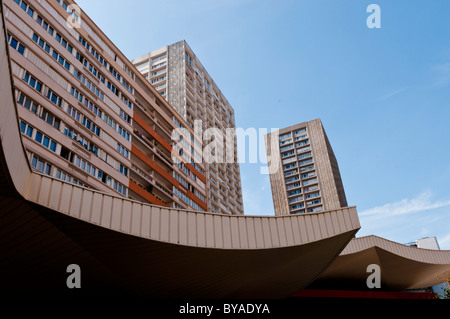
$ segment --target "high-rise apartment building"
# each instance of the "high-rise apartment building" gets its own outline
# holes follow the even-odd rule
[[[347,202],[337,162],[329,141],[319,118],[311,121],[294,125],[266,135],[266,150],[269,160],[270,180],[274,205],[275,215],[285,215],[317,212],[347,207]]]
[[[227,128],[235,129],[235,122],[234,111],[232,107],[194,53],[185,40],[156,50],[137,58],[132,61],[136,67],[155,88],[175,109],[192,129],[197,129],[196,120],[202,122],[200,128],[203,132],[210,128],[217,128],[225,138]],[[233,161],[216,161],[206,165],[208,207],[213,212],[229,214],[243,214],[243,206],[240,173],[237,157],[237,142],[235,136],[233,141],[227,141],[231,146],[229,155],[223,154],[224,158],[233,158]],[[204,146],[212,140],[208,137],[204,137]]]
[[[204,164],[183,162],[182,158],[172,151],[172,131],[180,127],[191,135],[194,142],[193,152],[202,153],[202,141],[188,124],[146,80],[133,65],[93,22],[70,0],[4,0],[5,14],[14,80],[15,97],[17,102],[23,141],[33,169],[58,179],[101,191],[163,206],[204,211],[208,209],[206,201],[206,181]],[[173,160],[172,156],[179,157],[179,163]]]

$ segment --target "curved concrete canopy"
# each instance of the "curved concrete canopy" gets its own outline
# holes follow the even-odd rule
[[[16,106],[13,96],[12,81],[2,6],[2,31],[0,35],[0,87],[1,105],[0,128],[0,190],[0,272],[6,279],[2,284],[2,293],[12,296],[16,294],[34,296],[58,296],[118,294],[129,294],[133,296],[218,298],[223,297],[287,297],[304,287],[320,274],[344,248],[360,227],[355,207],[319,213],[285,217],[227,216],[164,208],[109,195],[63,182],[31,171],[21,140]],[[66,285],[66,269],[69,264],[78,264],[82,271],[82,290],[69,290]]]
[[[444,282],[450,275],[450,251],[434,250],[423,249],[405,245],[372,235],[370,236],[353,239],[328,269],[321,274],[311,287],[343,289],[367,289],[366,281],[370,273],[366,272],[368,264],[378,264],[381,269],[381,289],[397,291],[425,288]]]

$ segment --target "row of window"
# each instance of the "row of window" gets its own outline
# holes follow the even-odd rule
[[[29,98],[21,93],[20,93],[19,97],[17,101],[18,104],[21,105],[39,117],[44,121],[58,130],[60,129],[61,122],[62,121],[58,118],[53,114],[45,109],[44,107],[40,106],[33,101]]]
[[[20,124],[20,128],[22,133],[33,139],[38,143],[49,149],[54,152],[56,152],[57,147],[57,143],[49,137],[44,134],[23,121],[21,121]]]
[[[94,49],[80,34],[79,36],[79,43],[81,43],[86,49],[86,50],[90,52],[94,58],[95,58],[106,68],[108,68],[108,64],[107,60]]]
[[[34,32],[32,39],[56,60],[68,70],[70,69],[70,63],[66,60],[55,50],[47,43]],[[72,54],[73,52],[73,47],[57,32],[41,17],[38,14],[36,17],[36,22],[40,25],[52,35],[65,48]],[[88,81],[85,83],[82,82],[84,77],[78,76],[78,71],[74,69],[74,75],[84,84],[96,95],[103,100],[103,93]],[[22,55],[24,53],[25,47],[21,44],[15,39],[8,37],[8,39],[13,47],[19,51]],[[89,64],[89,70],[100,79],[104,84],[104,78],[96,68]],[[125,98],[124,98],[124,102],[129,108],[132,102]],[[123,116],[125,120],[130,121],[129,116]],[[51,101],[61,107],[60,102]],[[37,90],[40,91],[39,84]],[[53,97],[54,100],[57,97]]]
[[[25,51],[25,47],[17,40],[12,36],[9,33],[8,36],[8,43],[11,47],[19,52],[19,53],[23,55]]]
[[[74,69],[73,73],[75,77],[93,93],[101,100],[104,101],[104,93],[98,88],[80,72],[75,68]]]
[[[76,20],[74,21],[78,21],[79,18],[75,11],[74,12],[71,8],[65,1],[61,0],[56,0],[57,2],[61,4],[64,9],[65,10]]]
[[[100,128],[89,120],[89,119],[83,116],[71,106],[67,104],[66,112],[73,118],[84,126],[98,136],[100,136]],[[32,87],[41,93],[43,86],[41,82],[40,82],[30,74],[27,72],[25,72],[24,81]],[[61,107],[62,103],[62,99],[52,91],[48,89],[46,97],[53,103],[59,107]],[[23,97],[23,101],[20,102],[26,107],[36,114],[37,114],[37,104],[30,102],[32,101]],[[124,156],[128,159],[129,157],[129,151],[119,144],[118,145],[118,151]],[[123,130],[120,134],[126,138],[130,139],[130,134]],[[49,121],[54,117],[46,115]],[[72,93],[76,96],[75,90]],[[78,98],[80,98],[80,93],[78,93]],[[59,120],[58,120],[57,124],[59,127]],[[88,100],[88,105],[91,105]],[[93,108],[94,111],[97,110]]]
[[[13,0],[31,17],[33,17],[34,13],[34,11],[25,1],[21,0]]]
[[[98,80],[105,84],[105,78],[101,72],[99,71],[93,66],[89,63],[88,69],[93,75],[97,77]]]
[[[131,94],[134,94],[134,88],[110,65],[108,63],[104,57],[99,54],[80,34],[79,37],[79,41],[105,68],[109,69],[110,72]],[[122,101],[130,108],[132,108],[132,102],[122,94],[119,95],[119,91],[113,84],[108,81],[107,85],[110,90],[118,96],[121,96]],[[103,75],[89,64],[89,69],[102,83],[106,83]],[[77,54],[77,58],[87,67],[87,63],[85,58],[81,54]],[[130,70],[124,66],[124,70],[131,76],[134,78],[134,74]]]
[[[302,129],[301,129],[294,132],[294,136],[296,136],[302,133],[305,133],[306,132],[306,128]]]
[[[174,187],[174,194],[190,206],[195,210],[199,211],[203,211],[203,209],[196,203],[182,192],[178,189],[179,188]]]
[[[70,63],[60,54],[41,38],[35,33],[34,33],[31,39],[35,42],[49,54],[60,64],[69,71],[70,71]],[[56,36],[59,36],[58,32]]]
[[[95,167],[88,162],[81,158],[76,156],[74,163],[75,167],[76,166],[88,174],[100,180],[108,186],[112,188],[124,196],[128,195],[127,194],[127,188],[123,185],[105,173]]]
[[[290,206],[290,209],[293,210],[299,209],[304,207],[304,203],[301,203],[297,204]]]
[[[110,64],[109,69],[110,73],[128,90],[131,94],[134,94],[134,90],[132,86],[118,73]]]
[[[55,177],[63,181],[68,181],[66,182],[72,183],[76,185],[84,186],[84,184],[80,182],[76,179],[74,178],[70,175],[66,173],[65,172],[58,169]]]
[[[279,138],[280,141],[285,139],[289,137],[291,137],[291,133],[285,133],[287,134],[280,135]]]
[[[72,96],[73,96],[81,103],[93,113],[97,116],[101,118],[103,113],[102,110],[95,105],[87,98],[85,96],[72,86],[70,92]]]
[[[303,159],[312,157],[312,154],[310,153],[305,153],[307,154],[298,155],[298,160],[302,160]]]
[[[129,159],[129,154],[130,156],[128,149],[127,149],[119,143],[117,143],[117,151],[121,154],[126,158]]]
[[[130,133],[129,133],[121,126],[114,121],[110,116],[105,113],[103,115],[103,120],[123,137],[128,141],[130,141],[131,137]]]
[[[298,143],[296,143],[296,147],[300,147],[306,145],[310,144],[309,143],[309,140],[306,140]]]
[[[288,200],[289,204],[301,201],[303,200],[303,196],[297,196],[292,198],[291,198]]]
[[[79,133],[75,130],[65,125],[64,130],[64,134],[70,138],[77,142],[87,150],[93,153],[98,157],[112,166],[122,174],[128,177],[129,172],[127,167],[120,163],[117,163],[117,161],[113,161],[118,165],[112,165],[108,159],[108,155],[106,154],[93,143],[84,137]],[[63,157],[70,161],[71,161],[69,155]]]

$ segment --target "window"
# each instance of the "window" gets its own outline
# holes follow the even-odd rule
[[[309,159],[301,161],[299,163],[300,167],[302,165],[308,164],[313,162],[312,159]]]
[[[281,140],[285,139],[289,137],[291,137],[291,133],[287,133],[279,136],[279,140]]]
[[[14,0],[30,17],[33,17],[34,13],[34,11],[26,2],[19,0]]]
[[[43,136],[41,132],[37,131],[35,137],[35,141],[39,142],[37,143],[42,143],[42,140]]]
[[[302,129],[301,129],[294,132],[294,136],[301,134],[301,133],[305,133],[306,132],[306,128]]]
[[[26,130],[26,135],[31,138],[33,134],[34,129],[32,127],[28,126]]]
[[[124,157],[129,158],[129,151],[124,147],[120,144],[118,142],[117,147],[117,151],[124,156]]]
[[[308,154],[303,154],[298,156],[299,161],[300,160],[306,158],[308,158],[312,156],[311,153],[306,153]]]
[[[53,103],[59,107],[61,107],[62,100],[59,96],[49,89],[47,93],[47,99],[48,99]]]
[[[293,163],[288,165],[283,166],[283,169],[286,170],[297,167],[297,163]]]
[[[81,36],[79,36],[79,41],[92,55],[95,58],[106,68],[108,67],[108,63],[107,62],[92,46]]]
[[[41,93],[42,87],[42,83],[38,81],[32,76],[27,72],[26,72],[24,77],[23,80],[33,88],[37,90],[37,91]]]
[[[53,166],[34,155],[32,155],[31,166],[40,172],[45,174],[47,175],[51,175],[51,169],[52,167]]]
[[[292,151],[288,152],[282,153],[281,157],[283,158],[289,156],[294,155],[294,151]]]
[[[303,186],[309,185],[317,182],[317,180],[318,179],[314,178],[309,180],[303,181]]]
[[[23,55],[25,50],[25,47],[17,40],[12,36],[8,34],[8,41],[11,47],[16,50],[21,54]]]
[[[315,193],[308,194],[304,197],[307,199],[318,197],[320,196],[319,192],[313,192]]]

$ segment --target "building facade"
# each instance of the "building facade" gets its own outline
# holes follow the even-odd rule
[[[270,181],[274,205],[275,215],[285,215],[317,212],[347,207],[347,202],[337,162],[329,141],[320,119],[297,124],[266,135],[266,149],[269,160]]]
[[[162,206],[207,211],[205,170],[202,163],[183,162],[182,158],[172,152],[172,131],[180,127],[191,134],[196,152],[201,153],[203,143],[188,124],[146,80],[120,51],[72,0],[4,0],[5,17],[11,54],[12,70],[14,77],[14,87],[24,144],[33,169],[58,179],[96,190]],[[172,159],[178,156],[178,162]]]
[[[219,136],[225,137],[227,129],[235,129],[235,123],[234,110],[185,40],[156,50],[137,58],[132,61],[136,67],[155,88],[176,110],[186,122],[190,128],[203,132],[211,128],[217,128]],[[207,189],[207,200],[208,206],[212,212],[231,214],[243,214],[243,207],[241,181],[237,153],[237,142],[234,136],[232,142],[224,139],[224,144],[228,143],[221,155],[222,160],[218,160],[218,154],[213,154],[216,160],[206,165]],[[211,142],[211,135],[202,137],[205,146]],[[233,160],[224,161],[225,157]]]

